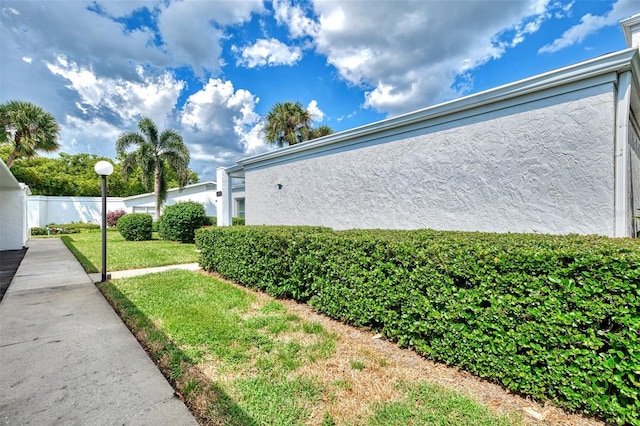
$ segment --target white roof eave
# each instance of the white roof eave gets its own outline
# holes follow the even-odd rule
[[[10,169],[6,166],[4,162],[0,161],[0,188],[20,189],[23,187],[21,184],[10,171]]]
[[[481,92],[362,126],[326,136],[321,138],[256,155],[239,160],[236,165],[226,168],[227,172],[232,172],[238,174],[247,166],[255,166],[273,161],[279,161],[287,157],[294,157],[310,151],[318,151],[330,146],[337,146],[367,135],[390,130],[472,109],[568,84],[575,82],[609,74],[613,76],[618,73],[633,69],[636,79],[640,68],[638,56],[638,49],[629,48],[565,67],[544,73],[525,79]]]
[[[204,182],[199,182],[194,184],[188,185],[183,187],[182,190],[201,186],[212,185],[216,188],[216,182],[210,181],[206,181]],[[141,194],[123,198],[123,201],[129,201],[147,197],[154,196],[153,192],[149,193]],[[167,192],[172,192],[179,191],[180,193],[181,189],[179,188],[172,188],[167,190]]]

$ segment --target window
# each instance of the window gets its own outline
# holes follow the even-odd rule
[[[238,198],[240,199],[236,199],[236,215],[234,216],[244,218],[245,216],[245,199],[243,198]]]

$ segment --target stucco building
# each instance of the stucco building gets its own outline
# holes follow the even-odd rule
[[[23,248],[28,238],[27,217],[27,199],[30,192],[29,188],[25,184],[18,182],[4,162],[0,161],[0,251],[7,250],[18,250]]]
[[[640,109],[640,14],[621,22],[629,48],[483,92],[307,142],[240,160],[234,166],[218,169],[218,224],[229,225],[233,207],[231,189],[234,178],[245,178],[246,223],[250,225],[324,225],[335,229],[366,228],[408,229],[426,228],[467,231],[599,234],[614,237],[635,236],[639,226],[633,216],[640,207],[640,126],[637,120]]]
[[[28,197],[28,227],[43,227],[51,223],[62,224],[74,222],[101,223],[101,197],[50,196],[33,195]],[[179,202],[190,201],[202,203],[208,216],[217,216],[216,201],[216,182],[207,181],[185,186],[181,191],[178,187],[167,190],[167,199],[165,205],[171,205]],[[155,217],[155,197],[154,192],[127,197],[107,197],[107,211],[124,210],[128,213],[146,213]],[[234,217],[244,217],[244,190],[242,186],[232,188],[233,209],[232,213]]]

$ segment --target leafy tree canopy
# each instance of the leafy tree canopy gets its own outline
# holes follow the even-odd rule
[[[40,157],[16,160],[11,170],[17,180],[28,185],[33,195],[72,196],[101,196],[101,179],[95,174],[94,166],[98,161],[105,160],[113,163],[111,159],[87,153],[75,154],[61,153],[55,158]],[[114,173],[107,180],[109,196],[116,196],[123,197],[142,194],[147,192],[142,182],[142,172],[138,169],[133,171],[128,180],[124,179],[121,163],[114,163]],[[175,174],[167,170],[168,188],[173,188],[179,186]],[[0,157],[4,162],[10,156],[11,146],[0,146]],[[189,170],[188,184],[198,183],[199,178],[195,171]]]
[[[329,126],[323,125],[315,129],[311,127],[312,120],[310,112],[302,106],[301,102],[293,102],[287,101],[282,103],[276,103],[268,113],[265,119],[265,123],[262,129],[265,135],[265,140],[267,144],[274,145],[281,147],[285,145],[292,145],[309,140],[335,133]]]
[[[32,158],[37,156],[38,152],[54,152],[59,149],[58,136],[60,131],[60,127],[51,113],[47,112],[39,106],[29,102],[13,100],[0,104],[0,145],[7,145],[11,147],[11,151],[5,160],[8,168],[12,167],[17,158]]]
[[[116,142],[116,150],[118,157],[122,162],[124,177],[128,178],[137,169],[142,169],[142,182],[148,190],[153,182],[155,201],[156,218],[160,217],[161,206],[166,201],[168,185],[168,171],[172,170],[178,179],[180,189],[188,183],[190,153],[180,134],[172,129],[167,129],[160,132],[151,118],[142,116],[138,124],[139,133],[131,131],[122,133]]]

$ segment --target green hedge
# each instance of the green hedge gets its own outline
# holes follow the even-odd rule
[[[550,398],[566,408],[599,416],[612,423],[640,425],[640,241],[592,236],[563,236],[442,232],[428,230],[410,231],[333,231],[321,228],[253,227],[202,228],[196,235],[196,243],[201,251],[201,266],[243,284],[264,290],[276,297],[288,297],[308,302],[321,312],[349,323],[378,330],[389,338],[434,360],[461,367],[481,377],[498,382],[513,391],[542,399]]]
[[[152,239],[152,226],[153,220],[151,216],[143,213],[130,213],[119,218],[116,226],[119,233],[128,241],[144,241]]]
[[[232,220],[232,226],[241,226],[245,225],[245,218],[241,217],[233,217]],[[215,216],[208,216],[209,221],[208,225],[211,226],[217,226],[217,217]]]

